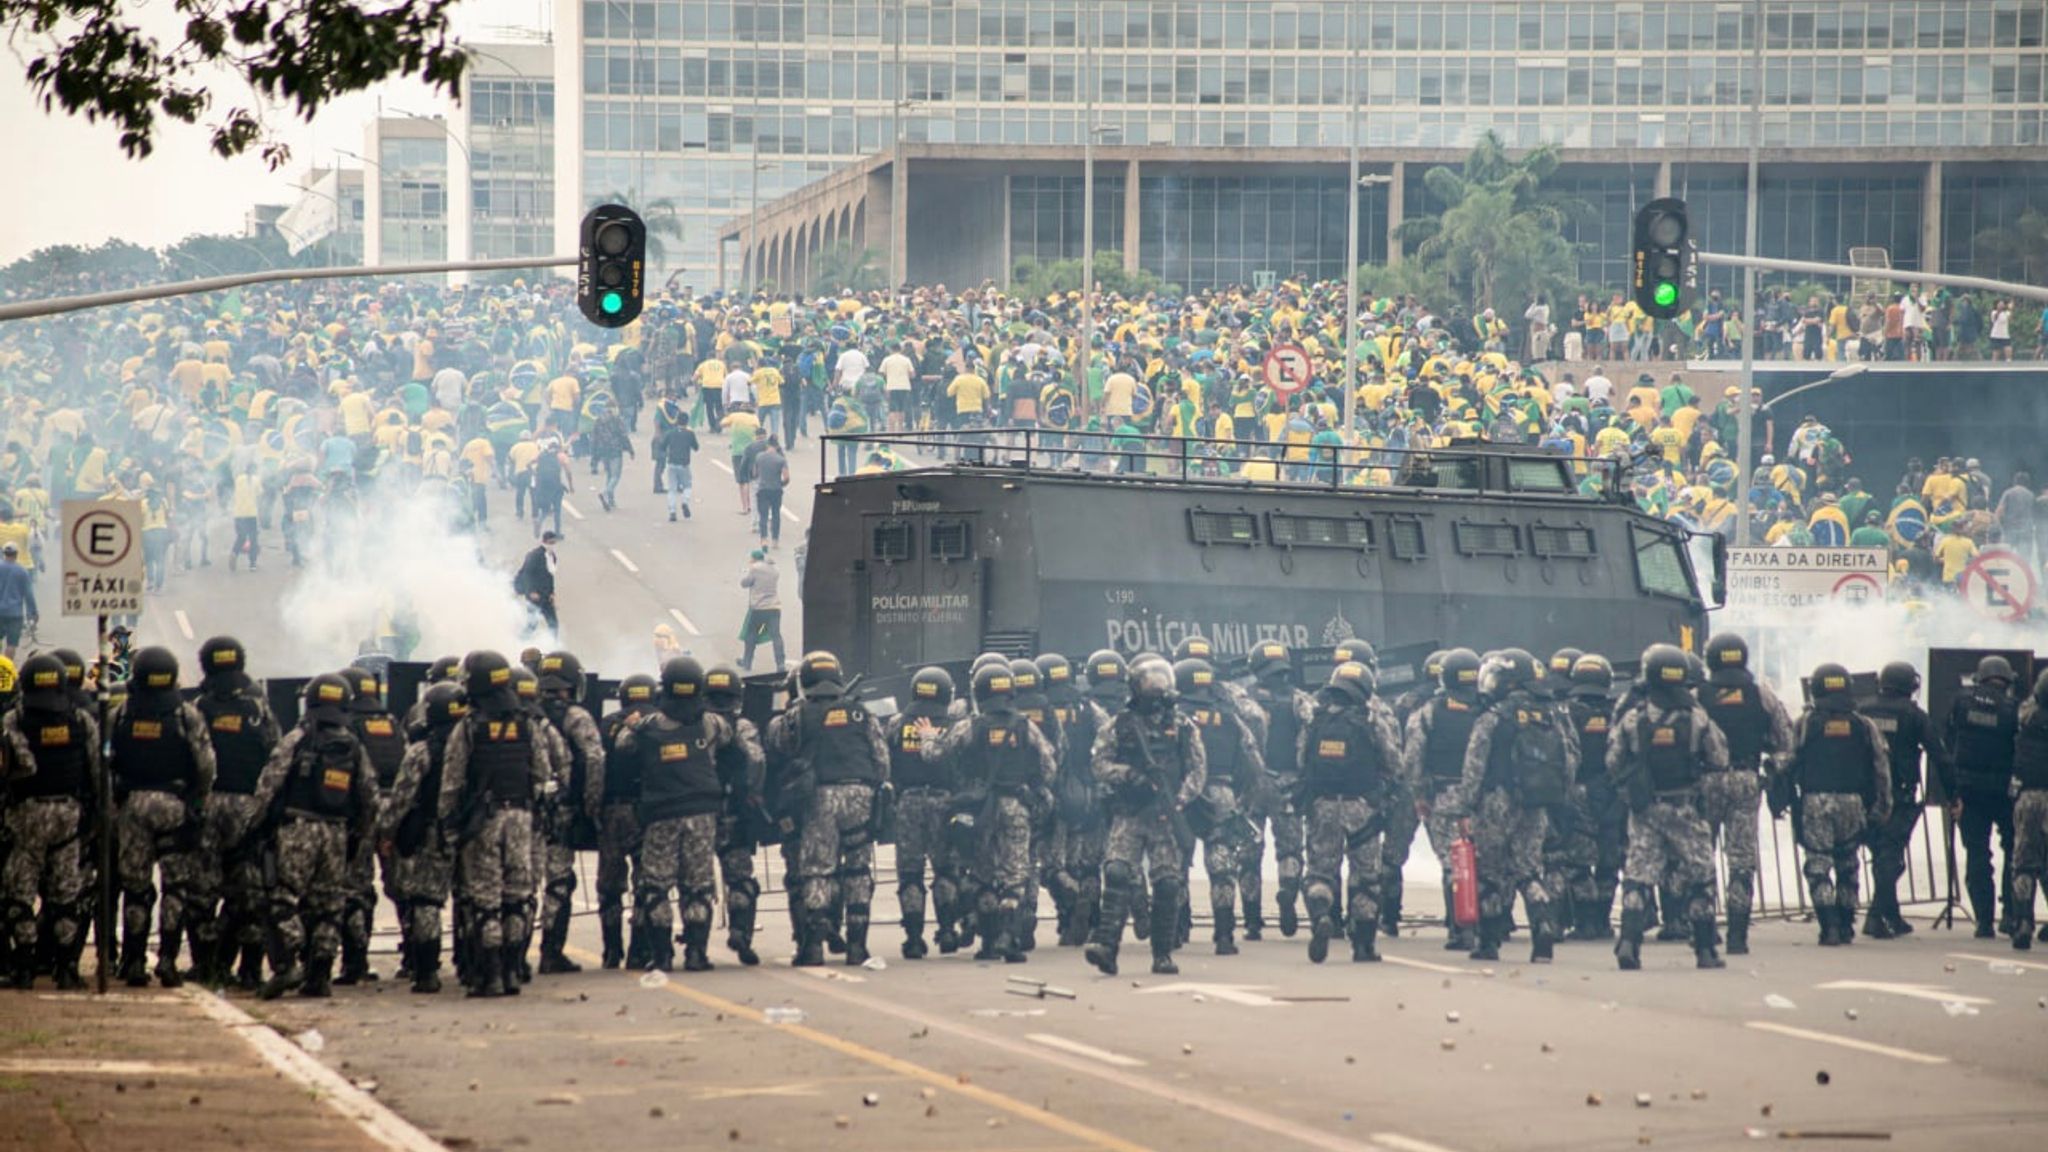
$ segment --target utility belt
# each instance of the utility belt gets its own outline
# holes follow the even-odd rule
[[[284,819],[288,821],[299,821],[324,824],[338,824],[347,823],[348,817],[341,815],[332,815],[310,812],[299,808],[287,807],[284,812]]]

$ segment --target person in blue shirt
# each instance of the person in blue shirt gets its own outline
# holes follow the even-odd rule
[[[35,597],[33,575],[18,562],[19,547],[11,541],[0,546],[0,650],[10,660],[14,659],[25,628],[40,617]]]

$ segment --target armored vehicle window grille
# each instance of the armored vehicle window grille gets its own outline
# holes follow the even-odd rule
[[[1188,514],[1191,539],[1199,545],[1236,545],[1250,547],[1258,544],[1258,523],[1255,515],[1245,512],[1222,512],[1191,509]]]
[[[1531,549],[1538,556],[1549,558],[1590,558],[1597,555],[1596,536],[1590,528],[1576,526],[1562,527],[1558,526],[1534,525],[1529,529]]]
[[[994,652],[1013,659],[1030,657],[1038,651],[1038,637],[1035,631],[1018,630],[1014,631],[991,631],[984,634],[982,651]]]
[[[1679,544],[1674,538],[1632,526],[1635,562],[1639,585],[1645,593],[1692,601],[1695,595]]]
[[[1427,534],[1420,519],[1416,517],[1396,516],[1389,518],[1388,525],[1389,546],[1393,557],[1404,560],[1422,560],[1428,556]]]
[[[887,520],[876,525],[872,535],[873,557],[876,561],[892,563],[907,562],[913,558],[915,535],[914,527],[911,522],[902,520]]]
[[[1477,458],[1466,456],[1432,460],[1435,479],[1432,487],[1452,490],[1477,491],[1483,486],[1482,465]]]
[[[1508,477],[1510,490],[1522,492],[1568,492],[1572,490],[1568,465],[1561,460],[1537,458],[1533,459],[1509,457],[1508,462]]]
[[[961,520],[941,520],[932,523],[929,530],[929,557],[940,562],[959,562],[970,558],[972,551],[972,536],[969,524]]]
[[[1274,512],[1267,515],[1268,542],[1275,547],[1331,548],[1369,551],[1374,545],[1373,525],[1370,520],[1360,517],[1329,517],[1293,515]]]
[[[1519,531],[1517,525],[1502,523],[1478,523],[1460,520],[1453,525],[1453,539],[1459,554],[1471,556],[1513,556],[1521,552]]]

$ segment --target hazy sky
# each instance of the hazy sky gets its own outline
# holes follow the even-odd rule
[[[418,83],[392,84],[336,102],[309,125],[279,111],[270,115],[294,153],[287,167],[273,174],[255,154],[229,162],[213,154],[205,128],[166,124],[158,130],[155,154],[145,161],[130,161],[119,146],[117,128],[40,109],[24,76],[25,59],[0,46],[0,134],[15,165],[0,181],[0,265],[55,242],[92,245],[117,236],[154,248],[196,233],[240,232],[247,209],[254,203],[289,203],[299,195],[293,188],[309,166],[333,164],[335,148],[362,151],[364,124],[382,107],[426,114],[448,114],[447,101],[435,102]],[[506,26],[541,27],[547,18],[544,0],[467,0],[458,13],[458,27],[479,42],[507,37],[495,30]],[[178,27],[172,4],[148,4],[142,23],[153,30]],[[230,77],[215,95],[216,106],[223,109],[247,104],[247,86]]]

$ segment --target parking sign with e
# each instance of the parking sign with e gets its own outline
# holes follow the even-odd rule
[[[63,616],[134,615],[142,611],[145,575],[141,533],[142,507],[138,501],[67,501],[62,505],[63,533]]]

